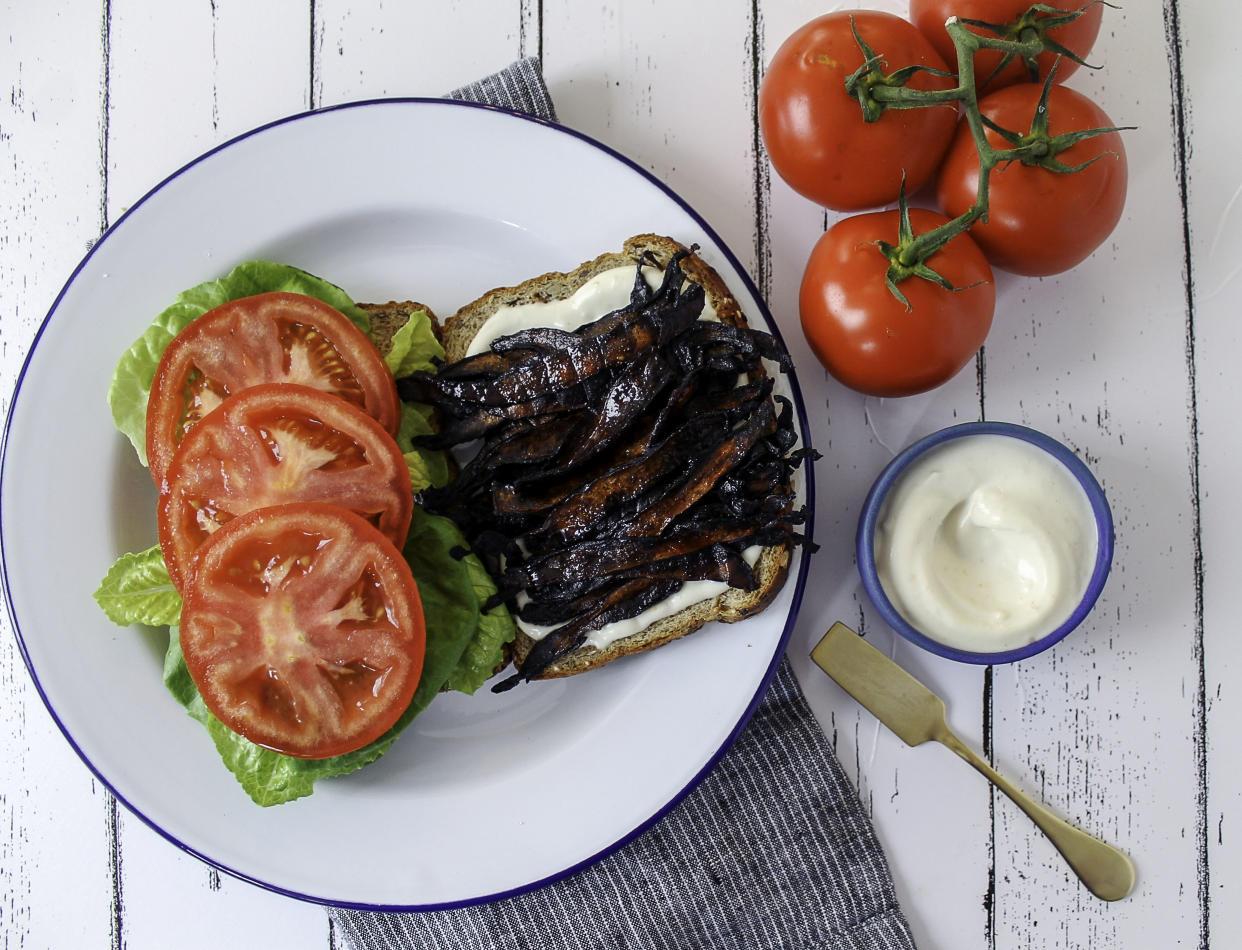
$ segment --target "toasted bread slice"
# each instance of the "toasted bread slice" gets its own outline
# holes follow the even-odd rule
[[[567,298],[594,276],[617,267],[631,267],[646,254],[652,254],[658,266],[663,267],[675,253],[687,249],[672,238],[645,233],[626,240],[622,251],[602,254],[567,273],[553,272],[529,279],[516,286],[493,289],[458,310],[446,323],[443,336],[447,362],[454,362],[464,357],[470,344],[486,322],[500,307],[543,302]],[[722,321],[737,326],[745,325],[745,319],[738,304],[719,275],[697,255],[692,254],[682,263],[682,269],[688,278],[704,287],[708,302]]]
[[[567,676],[598,668],[623,656],[645,652],[692,633],[712,621],[730,623],[745,619],[762,611],[779,593],[787,576],[791,558],[791,544],[764,548],[754,568],[759,586],[752,592],[731,587],[712,598],[695,603],[651,624],[638,632],[614,641],[602,649],[587,645],[548,667],[535,678],[541,679]],[[520,625],[513,646],[515,665],[520,665],[536,642],[523,632]]]
[[[428,313],[432,328],[438,339],[441,332],[440,323],[433,311],[421,302],[407,301],[390,301],[386,303],[359,303],[359,307],[368,313],[371,321],[371,336],[381,353],[387,353],[390,349],[392,336],[398,330],[419,310]]]
[[[768,605],[779,592],[787,576],[792,556],[792,542],[763,548],[753,569],[758,585],[755,590],[729,588],[683,608],[599,649],[586,644],[535,676],[540,679],[572,675],[601,667],[623,656],[644,652],[692,633],[712,621],[733,622],[754,615]],[[619,267],[633,268],[638,260],[648,257],[662,270],[674,254],[688,249],[671,238],[644,233],[626,240],[622,251],[602,254],[567,273],[550,272],[514,286],[495,289],[461,308],[446,323],[442,337],[448,363],[464,358],[474,338],[500,307],[567,298],[595,275]],[[680,265],[686,277],[704,288],[707,302],[720,320],[738,327],[747,325],[740,306],[716,271],[693,252]],[[520,666],[536,642],[520,626],[514,645],[514,664]]]

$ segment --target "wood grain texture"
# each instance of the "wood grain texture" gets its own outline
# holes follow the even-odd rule
[[[1040,281],[1000,276],[998,320],[980,361],[933,395],[903,400],[862,399],[823,375],[800,336],[795,299],[801,270],[814,239],[836,219],[791,192],[768,168],[755,128],[755,98],[764,65],[791,30],[830,7],[805,0],[726,0],[702,11],[648,0],[489,0],[407,4],[342,0],[2,2],[0,159],[0,397],[6,405],[37,327],[89,243],[170,172],[242,131],[308,108],[379,96],[435,95],[524,55],[539,55],[563,122],[619,150],[677,190],[723,236],[758,283],[795,357],[820,451],[816,561],[791,653],[810,700],[875,822],[922,950],[1232,946],[1236,912],[1227,896],[1242,882],[1242,853],[1231,830],[1242,820],[1242,757],[1231,737],[1242,651],[1231,620],[1239,613],[1239,475],[1237,356],[1242,347],[1233,301],[1242,260],[1238,123],[1219,120],[1220,87],[1237,42],[1219,23],[1224,4],[1171,1],[1107,10],[1096,57],[1104,69],[1072,80],[1127,126],[1132,199],[1111,242],[1073,273]],[[990,671],[938,660],[895,638],[874,613],[856,579],[851,545],[861,497],[881,466],[909,440],[946,424],[983,417],[1027,423],[1065,440],[1092,466],[1112,500],[1119,538],[1114,573],[1090,622],[1052,653]],[[119,806],[76,756],[41,703],[10,633],[0,641],[0,947],[341,946],[322,911],[220,874],[178,850]],[[1133,853],[1140,870],[1139,892],[1126,902],[1105,906],[1087,895],[1024,816],[942,749],[904,747],[809,665],[809,648],[835,619],[853,623],[947,700],[951,726],[1015,781],[1061,813]],[[903,0],[874,0],[866,6],[904,13]]]
[[[0,354],[4,368],[3,406],[7,412],[14,380],[47,306],[99,230],[101,200],[100,137],[102,58],[98,9],[70,23],[51,5],[35,9],[7,3],[4,10],[3,98],[0,102],[0,287]],[[116,940],[120,929],[114,892],[116,876],[114,811],[108,794],[82,766],[41,703],[10,633],[0,639],[0,750],[0,924],[5,947],[101,944]],[[76,67],[71,69],[37,51],[59,48]],[[71,905],[66,898],[74,892],[82,897]]]
[[[1235,162],[1224,158],[1242,150],[1242,131],[1235,122],[1218,122],[1212,110],[1221,63],[1234,61],[1238,43],[1217,28],[1207,8],[1189,3],[1166,5],[1166,32],[1177,55],[1174,91],[1181,91],[1185,107],[1176,111],[1186,249],[1184,267],[1189,311],[1187,353],[1194,371],[1194,404],[1199,538],[1197,592],[1200,599],[1201,671],[1195,702],[1198,728],[1200,824],[1196,836],[1199,864],[1198,893],[1202,908],[1198,946],[1226,945],[1237,933],[1236,883],[1242,875],[1242,853],[1236,832],[1242,813],[1242,754],[1232,732],[1239,719],[1238,681],[1242,673],[1242,644],[1235,632],[1242,594],[1236,580],[1237,546],[1235,531],[1241,517],[1237,487],[1242,481],[1242,449],[1237,420],[1242,403],[1233,358],[1242,348],[1236,308],[1237,276],[1242,265],[1242,227],[1238,199],[1242,185]]]

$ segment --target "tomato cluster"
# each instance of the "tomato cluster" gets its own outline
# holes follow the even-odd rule
[[[414,511],[409,468],[395,438],[400,418],[395,382],[380,355],[366,335],[334,308],[301,294],[269,293],[232,301],[196,318],[166,348],[154,378],[147,413],[147,454],[159,494],[158,531],[166,566],[183,599],[179,636],[187,668],[213,716],[257,745],[293,756],[322,759],[363,747],[386,732],[409,706],[422,670],[426,634],[418,590],[402,551]]]
[[[1100,28],[1102,5],[1096,0],[1060,0],[1061,9],[1022,0],[911,0],[908,18],[868,10],[840,11],[817,17],[793,33],[775,53],[759,89],[759,128],[773,168],[796,192],[835,212],[869,212],[841,218],[823,234],[810,253],[798,296],[802,326],[811,349],[837,379],[863,393],[884,396],[910,395],[941,385],[970,362],[990,330],[995,302],[992,267],[1023,275],[1053,275],[1077,265],[1102,243],[1120,220],[1128,181],[1122,138],[1107,115],[1086,97],[1060,84],[1088,55]],[[908,207],[907,198],[925,185],[942,213]]]

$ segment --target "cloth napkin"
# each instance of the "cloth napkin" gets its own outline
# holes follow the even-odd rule
[[[329,911],[335,926],[356,950],[461,949],[481,950],[605,950],[696,950],[912,950],[914,942],[896,899],[888,866],[872,827],[800,689],[787,659],[783,660],[756,713],[716,767],[660,822],[626,845],[569,878],[534,891],[487,904],[425,913],[378,913],[336,908]],[[494,104],[551,120],[556,116],[536,59],[526,59],[453,93],[449,97]]]

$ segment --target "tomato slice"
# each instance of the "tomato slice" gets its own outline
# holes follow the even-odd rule
[[[323,501],[343,506],[374,524],[399,550],[404,543],[412,515],[413,497],[409,471],[395,440],[373,419],[350,402],[307,387],[285,382],[251,387],[229,397],[185,434],[169,465],[160,496],[158,519],[159,542],[172,580],[180,590],[189,560],[202,543],[223,524],[250,510],[296,501]]]
[[[188,574],[180,627],[180,642],[188,669],[208,708],[222,723],[258,745],[300,758],[323,758],[363,748],[393,726],[410,703],[422,671],[426,633],[419,594],[407,563],[387,539],[362,518],[333,505],[297,503],[256,510],[227,523],[206,541]]]
[[[400,420],[400,405],[393,379],[381,355],[364,333],[343,314],[317,299],[293,293],[273,292],[230,301],[196,318],[167,346],[155,374],[148,404],[146,444],[149,465],[157,486],[161,485],[176,446],[188,430],[230,395],[263,382],[294,382],[331,393],[360,406],[394,436]]]

